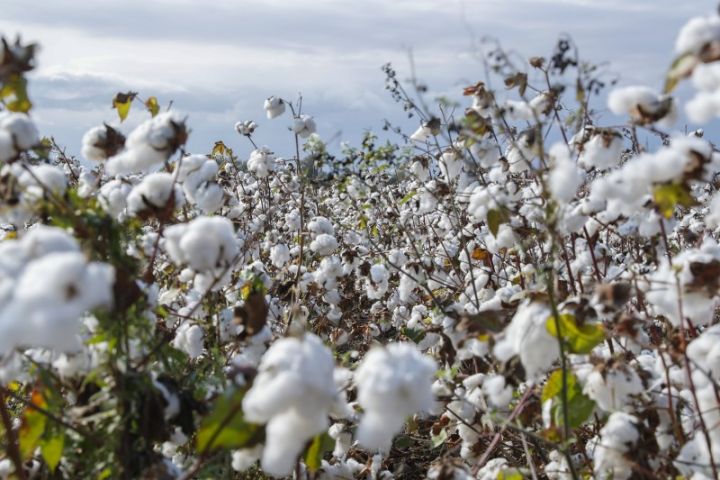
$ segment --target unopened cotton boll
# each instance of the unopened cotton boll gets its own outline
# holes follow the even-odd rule
[[[277,117],[281,115],[285,112],[286,106],[284,100],[275,96],[271,96],[265,100],[264,104],[264,108],[268,119],[272,119]]]
[[[164,172],[159,172],[145,176],[140,183],[133,188],[127,198],[127,203],[128,213],[132,215],[137,215],[147,211],[162,210],[168,207],[171,201],[173,209],[180,208],[186,202],[180,185],[175,182],[171,174]]]
[[[316,124],[312,116],[306,115],[301,115],[294,119],[293,122],[292,131],[301,138],[307,138],[316,131]]]
[[[213,217],[199,217],[186,224],[179,224],[168,227],[165,232],[165,249],[176,264],[188,266],[197,272],[208,272],[223,268],[231,264],[239,250],[238,241],[231,221],[224,217],[215,216]]]
[[[243,399],[243,411],[248,422],[266,423],[266,442],[262,457],[262,468],[266,473],[276,476],[284,476],[291,473],[297,457],[311,438],[329,427],[328,415],[336,400],[337,391],[334,379],[334,360],[331,352],[316,335],[308,334],[301,338],[285,337],[273,343],[262,358],[257,375],[252,386]]]
[[[355,380],[358,390],[358,402],[365,412],[358,428],[357,437],[360,444],[371,450],[389,451],[393,437],[401,430],[406,418],[416,413],[430,410],[433,405],[432,385],[437,365],[433,359],[420,353],[415,346],[405,343],[394,343],[382,348],[376,347],[366,354],[355,374]]]

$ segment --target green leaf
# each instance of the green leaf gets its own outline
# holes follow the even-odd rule
[[[496,236],[502,223],[506,222],[506,215],[501,211],[497,209],[490,209],[487,214],[487,225],[494,237]]]
[[[320,468],[323,457],[325,453],[334,449],[335,441],[330,437],[328,433],[325,432],[314,437],[305,455],[305,464],[310,472],[315,473]]]
[[[426,336],[426,332],[424,329],[420,329],[405,327],[403,327],[401,331],[402,334],[412,341],[417,344],[421,342]]]
[[[117,111],[121,122],[127,118],[132,102],[135,98],[137,96],[137,92],[128,92],[126,93],[118,92],[113,99],[113,106]]]
[[[568,416],[568,423],[571,428],[576,428],[583,424],[592,413],[594,409],[595,405],[594,401],[584,394],[581,387],[577,381],[577,377],[571,372],[567,372],[566,378],[567,388]],[[547,400],[552,400],[551,411],[551,415],[554,425],[559,426],[564,424],[562,384],[562,370],[557,369],[551,374],[542,390],[541,399],[544,404]]]
[[[436,448],[440,446],[445,443],[445,442],[448,438],[448,434],[446,430],[446,429],[443,428],[438,435],[432,435],[431,440],[432,448]]]
[[[46,415],[29,406],[23,411],[22,423],[18,435],[20,455],[23,461],[28,460],[33,454],[39,443],[40,439],[45,431],[47,420]],[[35,390],[32,394],[31,399],[31,403],[41,408],[47,407],[47,404],[40,391]]]
[[[196,449],[200,454],[219,448],[228,448],[237,449],[246,447],[257,439],[262,430],[260,426],[245,421],[242,410],[242,400],[245,392],[241,390],[228,390],[216,400],[211,412],[201,423],[196,439]]]
[[[157,99],[155,96],[151,96],[146,100],[144,104],[149,112],[150,112],[152,117],[154,117],[159,113],[160,107]]]
[[[689,187],[683,184],[671,183],[656,186],[653,191],[653,199],[659,212],[667,219],[671,218],[677,205],[680,205],[687,208],[696,205],[697,202],[690,192]]]
[[[404,205],[406,203],[415,196],[417,192],[413,190],[413,191],[408,192],[400,201],[400,205]]]
[[[60,432],[58,434],[49,438],[45,439],[40,443],[41,453],[51,472],[54,472],[62,457],[65,439],[64,438],[64,433]]]
[[[582,325],[577,325],[575,315],[564,313],[560,314],[557,323],[554,316],[550,316],[546,321],[546,329],[554,337],[563,339],[571,353],[580,354],[588,354],[597,345],[605,339],[605,333],[602,324],[589,322]],[[558,333],[558,323],[560,328]]]

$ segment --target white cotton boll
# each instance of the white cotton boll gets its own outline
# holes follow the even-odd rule
[[[27,114],[14,112],[5,111],[0,113],[0,131],[4,131],[11,135],[13,145],[20,150],[27,150],[38,144],[40,140],[38,131],[33,121]]]
[[[703,370],[711,375],[712,379],[716,380],[720,380],[720,326],[714,325],[706,330],[699,336],[691,341],[687,348],[687,354],[689,359]],[[702,383],[707,383],[710,379],[705,379]]]
[[[140,183],[133,188],[127,198],[127,205],[128,213],[132,215],[136,215],[149,210],[161,210],[167,207],[169,202],[173,201],[173,205],[174,209],[179,208],[186,202],[180,185],[175,182],[171,174],[164,172],[159,172],[145,176]]]
[[[603,368],[603,371],[595,369],[586,377],[583,391],[586,395],[596,402],[597,406],[601,409],[607,412],[622,410],[626,410],[631,407],[633,397],[644,391],[642,381],[634,369],[626,365],[610,366]]]
[[[249,121],[240,121],[235,124],[235,129],[240,135],[247,136],[251,136],[254,132],[258,125],[253,121],[247,120]]]
[[[358,389],[358,402],[365,412],[358,428],[357,435],[358,441],[368,449],[386,451],[390,448],[393,436],[401,430],[406,417],[422,411],[429,411],[433,405],[432,385],[437,365],[434,360],[421,354],[415,346],[405,343],[393,343],[384,348],[377,347],[370,350],[363,359],[355,374],[355,379]]]
[[[522,101],[507,100],[503,107],[505,111],[511,119],[515,120],[532,121],[535,117],[535,113],[533,109],[528,102]]]
[[[103,125],[92,128],[83,135],[81,152],[84,158],[90,161],[97,162],[101,162],[107,160],[108,158],[109,149],[115,149],[121,147],[122,145],[117,146],[109,145],[108,132],[109,134],[109,127]],[[123,139],[123,137],[119,137],[118,140]]]
[[[301,138],[308,138],[312,134],[316,132],[316,124],[312,116],[306,115],[300,115],[299,117],[294,119],[293,122],[292,131]]]
[[[131,185],[121,180],[113,179],[103,185],[99,191],[97,197],[101,207],[112,216],[116,218],[122,214],[127,205],[127,198],[132,189]]]
[[[490,375],[484,379],[482,386],[483,393],[487,396],[490,403],[495,407],[501,409],[506,408],[513,398],[513,390],[512,386],[506,384],[505,376],[500,375]]]
[[[420,160],[414,160],[411,165],[410,168],[411,173],[419,180],[417,181],[423,182],[427,181],[429,177],[429,169],[427,164],[428,163]]]
[[[675,50],[676,54],[681,55],[688,53],[698,55],[708,43],[715,41],[720,41],[720,18],[716,16],[709,17],[695,17],[689,20],[681,29],[676,39],[675,46]]]
[[[274,169],[275,156],[272,153],[267,147],[261,147],[252,151],[250,157],[247,162],[247,167],[249,171],[253,173],[259,178],[266,178]]]
[[[190,358],[194,359],[198,357],[202,354],[204,347],[203,348],[204,333],[201,327],[188,321],[184,321],[177,330],[174,338],[171,343],[172,346],[177,349],[186,353]]]
[[[410,136],[410,140],[417,142],[421,142],[419,143],[426,142],[433,134],[432,130],[428,125],[423,124]]]
[[[462,169],[463,163],[463,157],[453,150],[446,151],[440,156],[439,163],[441,174],[446,182],[452,182],[458,177]]]
[[[593,167],[599,170],[603,170],[615,167],[620,163],[623,146],[622,138],[617,135],[609,133],[594,134],[583,146],[583,150],[579,158],[578,163],[588,169]]]
[[[290,337],[283,338],[272,344],[263,357],[252,387],[243,398],[243,411],[248,422],[267,423],[266,431],[267,439],[262,458],[262,469],[273,476],[290,475],[296,459],[309,439],[328,428],[328,413],[336,401],[337,393],[334,377],[334,360],[331,352],[316,335],[307,334],[301,339]]]
[[[179,224],[168,227],[165,232],[165,247],[173,261],[179,265],[187,265],[197,272],[206,272],[224,268],[234,260],[239,250],[238,241],[231,221],[224,217],[215,216],[211,217],[199,217],[186,224]]]
[[[173,112],[165,112],[157,115],[141,124],[128,135],[125,145],[126,150],[108,159],[105,168],[108,175],[115,175],[141,171],[147,171],[165,162],[187,139],[187,131],[183,119]]]
[[[277,268],[282,268],[290,259],[290,252],[288,246],[284,244],[279,244],[272,247],[270,254],[270,260],[273,265]]]
[[[65,191],[67,187],[67,179],[63,170],[58,167],[46,164],[29,166],[30,172],[23,170],[18,179],[19,184],[26,188],[33,198],[41,198],[42,192],[47,191],[57,195],[62,195]]]
[[[316,234],[325,234],[334,235],[335,231],[331,221],[325,217],[319,216],[315,216],[307,225],[308,230]]]
[[[494,458],[489,460],[488,460],[482,468],[480,468],[476,476],[477,480],[497,480],[498,477],[501,477],[502,471],[507,468],[508,461],[504,458]]]
[[[651,117],[660,117],[663,125],[668,126],[674,123],[677,114],[675,103],[672,98],[665,95],[660,95],[650,88],[643,86],[629,86],[617,88],[611,92],[608,97],[608,106],[613,113],[617,115],[629,115],[633,121],[643,124],[654,123],[655,119]]]
[[[519,307],[510,324],[503,333],[502,337],[496,344],[493,351],[494,355],[501,361],[506,361],[515,355],[519,355],[528,380],[534,380],[549,369],[559,356],[559,348],[557,339],[549,334],[546,327],[546,322],[551,316],[551,310],[546,306],[539,303],[526,303]]]
[[[79,176],[78,181],[78,195],[82,198],[88,198],[95,193],[98,187],[98,178],[93,174],[83,169]]]
[[[47,253],[39,258],[30,262],[17,280],[11,299],[2,306],[0,312],[0,353],[6,353],[17,346],[36,347],[44,347],[61,351],[76,351],[80,345],[78,337],[82,327],[80,316],[90,309],[111,305],[112,301],[112,286],[114,282],[114,270],[110,265],[94,262],[88,263],[84,255],[78,252]]]
[[[382,264],[375,264],[370,269],[370,274],[366,284],[366,292],[369,299],[380,299],[384,296],[388,289],[389,273],[385,266]]]
[[[597,478],[619,480],[626,480],[633,474],[633,458],[627,458],[626,454],[632,450],[639,438],[639,434],[636,426],[640,423],[636,417],[622,412],[613,412],[600,432],[600,439],[596,447],[594,457],[594,471]]]
[[[286,106],[284,101],[280,97],[271,96],[265,100],[264,104],[264,108],[268,119],[273,119],[281,115],[285,112]]]
[[[218,170],[218,166],[216,162],[202,155],[192,155],[184,158],[178,170],[177,181],[182,182],[184,195],[190,202],[195,204],[206,214],[215,212],[221,206],[224,199],[224,191],[215,181]]]
[[[334,236],[327,234],[320,234],[312,241],[310,245],[310,249],[315,253],[320,256],[328,256],[332,254],[338,247],[338,243]]]
[[[263,444],[259,444],[253,447],[245,449],[237,450],[232,453],[232,461],[231,465],[234,470],[240,472],[244,471],[254,466],[261,456],[263,451]]]
[[[0,243],[0,247],[9,245],[11,243],[20,243],[24,256],[31,259],[39,258],[50,253],[69,252],[79,252],[80,248],[77,240],[65,230],[40,224],[36,224],[26,232],[19,242],[4,242]],[[4,264],[4,259],[0,257],[0,269]]]
[[[566,203],[575,198],[577,191],[584,179],[584,174],[577,166],[570,156],[570,152],[565,144],[557,143],[551,147],[549,154],[553,162],[550,170],[549,179],[549,189],[554,198],[560,202]]]
[[[694,86],[698,90],[695,95],[690,101],[686,103],[686,112],[691,121],[702,124],[707,122],[720,115],[720,62],[716,61],[708,64],[702,63],[694,68],[692,75],[692,81]]]

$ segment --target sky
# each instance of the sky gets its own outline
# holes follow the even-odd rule
[[[550,54],[560,33],[572,35],[582,57],[593,62],[612,61],[610,69],[620,77],[620,84],[644,84],[659,87],[673,55],[673,46],[678,29],[692,16],[708,14],[718,6],[714,0],[422,0],[93,0],[51,0],[35,8],[26,0],[3,0],[0,33],[40,44],[39,63],[30,80],[30,96],[36,106],[32,111],[43,135],[51,135],[72,154],[78,154],[84,131],[103,122],[118,124],[110,101],[118,91],[136,90],[144,98],[155,95],[163,106],[172,100],[175,109],[186,114],[192,132],[187,149],[194,153],[208,153],[216,140],[223,140],[242,157],[249,155],[250,145],[232,129],[237,120],[255,120],[258,124],[257,141],[282,154],[290,151],[289,116],[267,121],[261,105],[270,94],[293,100],[301,91],[305,113],[315,116],[320,136],[336,145],[342,140],[357,144],[365,129],[379,131],[385,118],[412,131],[418,124],[406,118],[385,89],[381,65],[392,61],[401,79],[409,78],[411,55],[418,78],[430,87],[429,98],[443,95],[458,98],[463,86],[484,78],[478,55],[483,38],[491,37],[526,58]],[[127,133],[148,115],[136,104],[121,129]]]

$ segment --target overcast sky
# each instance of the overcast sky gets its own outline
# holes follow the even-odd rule
[[[265,96],[278,95],[291,99],[302,91],[306,112],[315,116],[321,137],[357,141],[365,128],[379,130],[384,118],[403,123],[403,114],[385,91],[381,64],[392,61],[403,79],[409,75],[408,49],[412,50],[418,76],[429,85],[433,94],[458,95],[461,86],[482,79],[482,69],[476,58],[479,39],[489,35],[527,57],[550,54],[560,32],[573,36],[584,58],[597,62],[612,60],[612,70],[622,73],[621,84],[643,83],[659,87],[671,57],[676,32],[693,15],[704,15],[716,8],[716,1],[698,0],[238,0],[94,0],[90,1],[54,0],[31,6],[27,0],[3,0],[0,33],[40,43],[39,67],[31,79],[30,94],[37,108],[33,112],[45,136],[50,134],[77,153],[82,133],[103,121],[117,122],[109,103],[116,91],[135,90],[145,97],[155,94],[163,105],[172,99],[177,109],[188,114],[192,134],[188,149],[197,153],[208,152],[215,140],[222,139],[246,156],[249,148],[232,129],[237,120],[254,119],[259,123],[258,140],[281,152],[288,147],[288,117],[266,121],[262,107]],[[136,107],[122,128],[126,131],[147,116]]]

